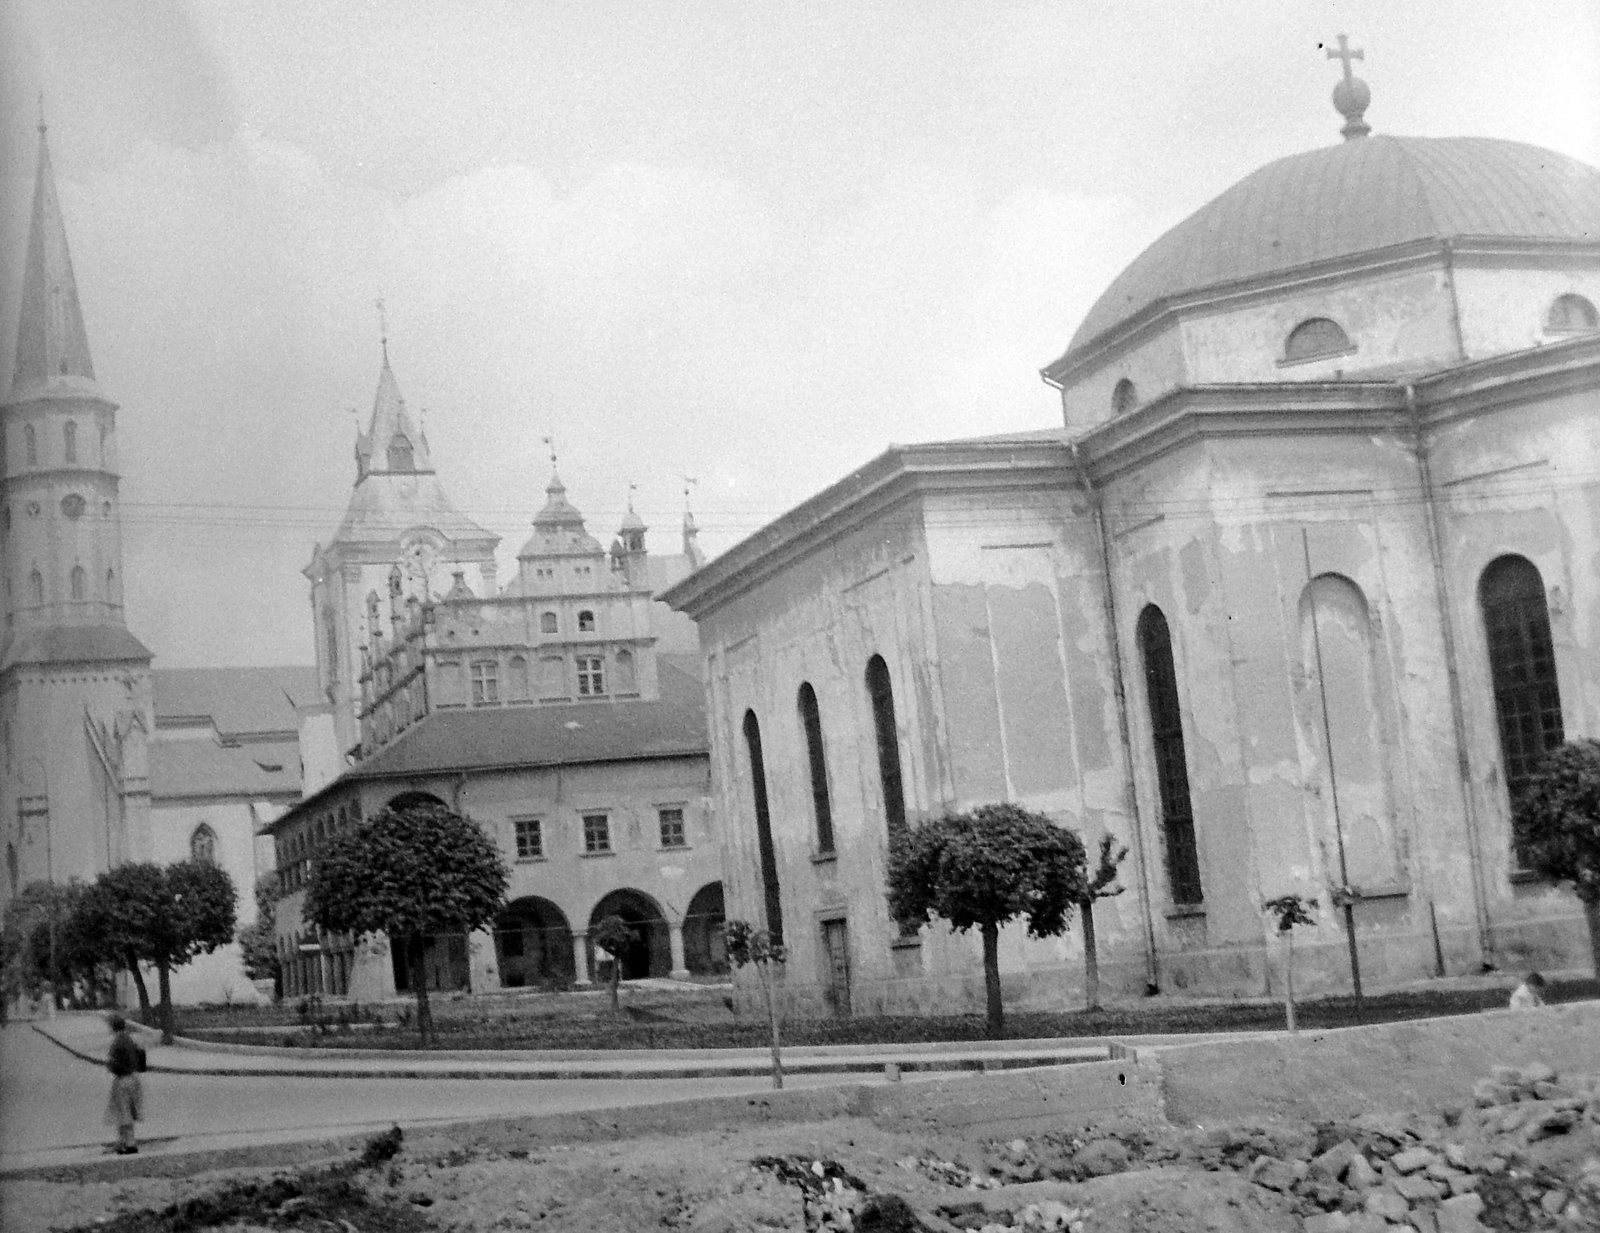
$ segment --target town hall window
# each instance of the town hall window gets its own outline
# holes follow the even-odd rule
[[[81,566],[75,565],[70,572],[69,579],[70,596],[73,601],[81,601],[85,599],[86,577],[85,572]]]
[[[814,688],[809,682],[803,682],[799,689],[797,703],[806,745],[815,823],[817,851],[821,853],[831,853],[835,850],[828,779],[819,708]]]
[[[35,566],[29,574],[29,587],[31,602],[35,604],[42,604],[44,600],[44,593],[43,576]]]
[[[540,617],[540,629],[543,634],[554,634],[558,632],[558,620],[556,612],[543,612]]]
[[[498,704],[499,700],[498,673],[498,663],[493,660],[477,660],[470,663],[470,675],[473,706]]]
[[[403,434],[395,434],[388,447],[388,469],[393,472],[408,472],[414,470],[413,446]]]
[[[1537,567],[1522,556],[1509,555],[1498,558],[1486,568],[1479,582],[1479,598],[1485,629],[1506,785],[1514,799],[1543,754],[1563,743],[1564,733],[1555,659],[1544,586]]]
[[[1139,617],[1137,636],[1143,661],[1166,849],[1171,900],[1178,905],[1196,905],[1203,900],[1177,684],[1168,625],[1159,608],[1150,604]]]
[[[1284,362],[1293,362],[1345,354],[1353,350],[1350,340],[1343,329],[1333,320],[1326,318],[1311,318],[1297,325],[1290,333],[1285,344]]]
[[[658,809],[658,819],[660,842],[661,848],[681,848],[687,846],[684,818],[684,811],[680,806]]]
[[[608,853],[612,850],[608,814],[585,814],[582,819],[583,824],[585,853],[596,854]]]
[[[1553,302],[1547,317],[1547,330],[1556,333],[1576,333],[1593,331],[1600,327],[1600,316],[1591,302],[1582,296],[1564,293]]]
[[[1132,410],[1137,406],[1138,400],[1136,387],[1130,379],[1124,377],[1117,382],[1114,388],[1112,397],[1113,409],[1113,414],[1120,415]]]
[[[38,466],[37,441],[34,425],[24,425],[24,439],[25,451],[27,466]]]
[[[873,712],[880,777],[887,828],[891,834],[905,825],[904,793],[891,679],[884,658],[875,654],[869,661],[866,674],[866,682]]]
[[[585,610],[578,613],[578,630],[581,632],[593,632],[595,628],[595,617],[592,611]]]
[[[579,656],[577,660],[578,694],[582,696],[601,696],[605,691],[603,665],[603,659],[597,656],[591,657]]]
[[[192,833],[190,843],[190,858],[198,863],[215,864],[216,834],[209,825],[202,823]]]
[[[77,460],[77,427],[74,421],[68,420],[64,425],[63,431],[64,441],[64,455],[66,464],[75,464]]]
[[[750,771],[767,929],[773,941],[781,944],[783,928],[780,887],[772,832],[759,722],[753,710],[748,710],[742,723]]]
[[[520,861],[543,859],[542,826],[540,819],[516,819],[514,823],[516,858]]]

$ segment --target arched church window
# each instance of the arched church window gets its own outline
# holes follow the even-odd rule
[[[631,651],[624,649],[617,652],[614,661],[614,691],[621,693],[634,693],[637,689],[637,677],[634,657]]]
[[[548,634],[554,634],[558,632],[559,626],[557,614],[553,612],[543,612],[540,617],[540,625],[541,633]]]
[[[866,673],[866,683],[873,713],[880,778],[887,828],[892,835],[906,823],[903,783],[891,678],[883,656],[874,654],[868,662]]]
[[[743,723],[743,731],[750,770],[767,928],[773,940],[781,944],[783,928],[780,886],[771,826],[760,727],[753,710],[747,710]]]
[[[1122,415],[1134,409],[1138,403],[1137,389],[1131,379],[1124,377],[1117,382],[1114,388],[1112,396],[1112,407],[1114,415]]]
[[[28,466],[38,466],[37,439],[36,432],[33,425],[29,424],[24,426],[24,441],[26,461]]]
[[[1481,576],[1478,591],[1485,629],[1506,784],[1514,799],[1543,754],[1564,742],[1564,733],[1555,659],[1544,586],[1537,567],[1523,557],[1509,554],[1493,561]]]
[[[595,617],[592,611],[585,610],[578,613],[578,630],[581,632],[593,632],[595,629]]]
[[[108,602],[114,602],[115,598],[115,576],[113,570],[108,568],[105,579],[105,595]]]
[[[526,702],[529,698],[529,677],[527,659],[521,655],[513,655],[508,662],[508,682],[509,700],[513,702]]]
[[[190,843],[190,858],[198,863],[214,864],[216,853],[216,834],[208,824],[202,823],[192,832]]]
[[[77,461],[77,427],[75,421],[67,420],[63,428],[64,451],[65,463],[74,465]]]
[[[798,691],[797,704],[806,745],[815,823],[817,849],[819,853],[832,853],[835,849],[825,752],[819,711],[815,690],[809,682],[803,682]]]
[[[1168,624],[1158,606],[1148,605],[1140,615],[1136,632],[1143,662],[1164,834],[1170,895],[1175,905],[1196,905],[1203,901],[1179,698]]]
[[[70,597],[74,601],[81,601],[85,598],[86,576],[84,569],[79,565],[75,565],[72,569],[69,576]]]
[[[1552,303],[1547,318],[1546,329],[1551,332],[1573,333],[1593,331],[1600,327],[1600,317],[1593,303],[1584,297],[1576,294],[1562,294]]]
[[[29,577],[29,586],[31,602],[36,605],[44,603],[44,590],[43,577],[40,571],[36,567],[31,570]]]
[[[1284,362],[1294,362],[1346,354],[1354,349],[1344,330],[1333,320],[1326,318],[1312,318],[1298,324],[1288,336],[1285,345]]]
[[[391,440],[388,447],[388,469],[393,472],[408,472],[414,470],[414,459],[412,445],[403,434],[396,434]]]

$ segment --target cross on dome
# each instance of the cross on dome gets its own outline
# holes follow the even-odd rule
[[[1338,59],[1342,63],[1343,79],[1335,86],[1332,98],[1335,107],[1347,120],[1340,131],[1347,141],[1366,136],[1371,130],[1363,119],[1364,111],[1370,103],[1370,89],[1363,80],[1353,75],[1351,65],[1354,60],[1364,60],[1364,50],[1349,48],[1346,34],[1341,33],[1337,38],[1338,48],[1326,48],[1326,59]]]

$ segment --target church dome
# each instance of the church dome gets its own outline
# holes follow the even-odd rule
[[[1381,135],[1366,137],[1280,159],[1255,171],[1157,239],[1115,279],[1090,310],[1055,369],[1102,336],[1165,303],[1184,296],[1412,244],[1467,240],[1555,246],[1600,242],[1600,168],[1532,145],[1490,138],[1418,138]]]

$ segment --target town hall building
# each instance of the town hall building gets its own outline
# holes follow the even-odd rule
[[[1308,986],[1335,991],[1352,985],[1347,923],[1368,985],[1498,968],[1587,966],[1588,939],[1578,899],[1521,866],[1511,838],[1511,798],[1545,750],[1600,727],[1600,170],[1550,151],[1505,140],[1370,135],[1366,88],[1346,64],[1335,95],[1344,141],[1264,165],[1156,240],[1106,289],[1043,378],[1061,393],[1061,428],[892,448],[676,585],[664,598],[699,623],[729,911],[782,933],[792,1005],[816,1013],[904,1013],[983,1005],[980,939],[892,921],[883,890],[894,829],[989,802],[1015,801],[1079,832],[1091,852],[1104,832],[1128,848],[1121,895],[1098,904],[1102,975],[1117,990],[1261,995],[1278,961],[1263,902],[1292,892],[1317,899],[1316,922],[1295,947]],[[1001,932],[1001,983],[1015,1005],[1082,1004],[1081,936],[1030,940],[1019,924]]]

